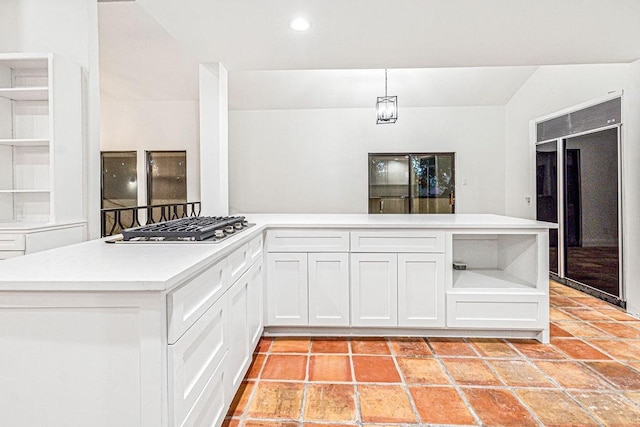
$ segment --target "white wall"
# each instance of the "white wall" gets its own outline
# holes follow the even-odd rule
[[[530,120],[545,116],[560,110],[607,95],[608,92],[622,89],[627,85],[628,64],[608,64],[606,65],[577,65],[540,67],[518,91],[506,105],[505,174],[506,189],[505,198],[506,205],[505,210],[507,215],[529,218],[535,218],[535,207],[533,200],[535,193],[535,146],[530,142],[529,127]],[[532,203],[528,204],[524,198],[531,195]]]
[[[84,169],[86,202],[85,208],[89,223],[89,237],[98,237],[100,232],[99,204],[100,198],[99,173],[99,113],[97,19],[97,0],[2,0],[0,4],[0,52],[52,52],[81,66],[85,83],[84,87],[86,114],[85,161],[77,167]]]
[[[101,151],[138,151],[138,192],[140,205],[146,205],[145,151],[187,150],[187,201],[200,201],[200,182],[198,101],[123,101],[104,98],[101,103]]]
[[[623,140],[623,174],[624,178],[623,199],[624,248],[623,261],[623,274],[627,285],[626,294],[628,311],[637,315],[640,314],[640,268],[640,211],[640,193],[639,189],[640,183],[640,156],[640,59],[628,66],[628,76],[629,82],[626,88],[623,103],[623,121],[624,125]]]
[[[366,213],[368,208],[368,153],[419,152],[456,152],[456,212],[461,213],[504,213],[505,174],[504,141],[504,107],[400,108],[397,124],[375,125],[375,112],[373,107],[368,109],[338,109],[229,111],[229,158],[230,212],[277,212]]]

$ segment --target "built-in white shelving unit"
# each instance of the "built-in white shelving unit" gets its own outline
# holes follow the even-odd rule
[[[36,54],[19,53],[0,55],[0,233],[13,232],[18,229],[28,232],[35,228],[42,230],[46,228],[78,223],[85,229],[86,215],[84,211],[83,166],[83,119],[81,71],[79,66],[51,54]]]

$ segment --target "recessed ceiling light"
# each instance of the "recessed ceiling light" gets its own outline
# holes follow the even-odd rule
[[[311,26],[309,20],[303,17],[296,17],[289,21],[289,25],[293,30],[298,31],[304,31],[308,30]]]

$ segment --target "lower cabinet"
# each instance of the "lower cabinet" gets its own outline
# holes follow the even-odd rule
[[[269,325],[278,326],[349,326],[349,253],[326,253],[267,253],[267,321]]]
[[[267,325],[299,326],[308,324],[308,298],[307,275],[307,253],[268,253],[266,257],[267,261],[267,284],[266,288],[267,314]]]
[[[353,326],[373,327],[377,326],[386,327],[444,327],[445,322],[444,309],[444,254],[424,253],[351,253],[351,322]]]
[[[352,253],[351,258],[351,326],[397,326],[397,295],[398,279],[397,275],[398,267],[397,254],[385,253]]]
[[[252,359],[252,353],[262,333],[263,327],[263,291],[263,267],[262,260],[258,258],[245,273],[198,318],[175,343],[168,346],[169,425],[176,427],[197,426],[219,426],[223,421],[229,406],[249,367]],[[201,284],[196,278],[184,287],[177,290],[173,293],[185,292],[186,287]],[[216,263],[211,269],[219,269],[220,263]]]

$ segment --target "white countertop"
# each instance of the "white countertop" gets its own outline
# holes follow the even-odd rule
[[[406,228],[463,229],[540,229],[557,228],[556,224],[495,215],[456,214],[452,215],[378,215],[356,214],[246,214],[247,219],[257,225],[220,243],[161,243],[109,244],[100,239],[0,261],[0,291],[165,291],[172,288],[210,263],[226,255],[269,227],[342,228]]]

